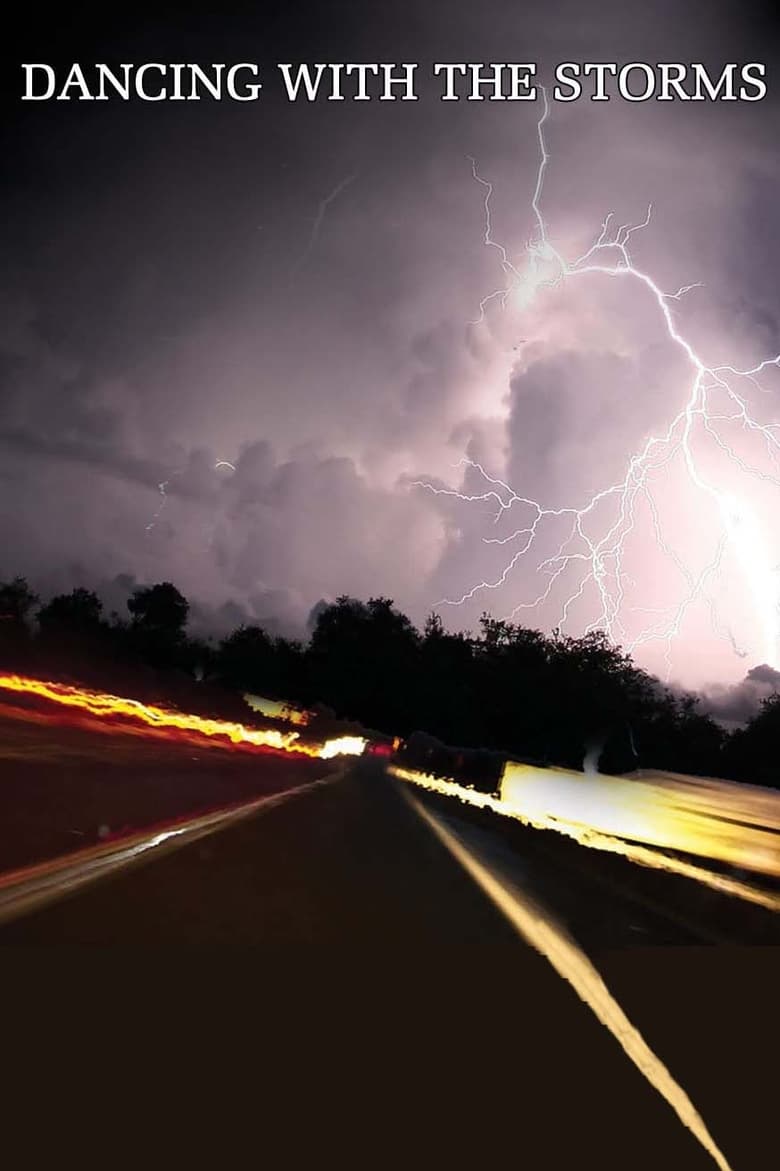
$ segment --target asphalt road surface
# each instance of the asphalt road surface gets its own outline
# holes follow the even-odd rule
[[[333,783],[301,795],[239,824],[154,859],[153,851],[137,864],[52,905],[0,928],[0,942],[127,944],[223,944],[289,946],[313,943],[345,948],[358,939],[366,950],[396,950],[446,944],[511,943],[515,934],[403,800],[396,788],[374,770],[337,774],[338,765],[330,761]]]
[[[27,866],[23,887],[0,878],[0,943],[6,974],[18,956],[41,956],[33,963],[51,979],[70,945],[106,945],[128,957],[163,953],[229,956],[297,957],[308,978],[307,999],[323,1013],[336,1012],[334,993],[323,1003],[318,971],[334,965],[345,972],[345,997],[334,1023],[338,1049],[346,1053],[351,1026],[367,1048],[353,1063],[352,1103],[365,1077],[372,1099],[361,1107],[381,1148],[406,1133],[404,1166],[456,1166],[468,1150],[472,1167],[503,1166],[507,1159],[552,1168],[710,1168],[717,1165],[571,987],[518,933],[396,785],[371,766],[250,756],[206,746],[201,750],[89,728],[60,728],[36,715],[0,711],[0,870]],[[718,978],[720,949],[634,945],[707,943],[707,930],[606,888],[589,877],[586,850],[580,873],[558,871],[540,852],[526,855],[435,802],[424,806],[454,835],[583,947],[644,1037],[689,1095],[734,1171],[769,1165],[759,1153],[774,1143],[771,1086],[753,1055],[755,1037],[771,1053],[778,1044],[773,986],[754,964],[750,978]],[[356,989],[369,995],[367,1015],[350,1019]],[[400,1079],[380,1090],[395,1055],[401,1066]],[[293,1016],[282,1016],[282,1050],[288,1049]],[[387,1023],[400,1003],[404,1015],[392,1029]],[[370,1144],[363,1165],[375,1162]]]
[[[300,771],[295,762],[278,791],[293,795],[267,807],[260,796],[255,815],[232,825],[200,828],[200,819],[181,823],[199,831],[196,842],[180,831],[160,826],[109,844],[109,868],[87,850],[84,873],[98,880],[0,929],[0,940],[49,943],[298,945],[305,942],[345,947],[358,938],[366,949],[397,949],[448,944],[508,944],[515,932],[414,811],[401,787],[386,779],[378,766],[329,763],[330,780]],[[576,881],[508,849],[484,831],[448,813],[439,815],[446,826],[519,887],[547,906],[588,951],[640,943],[710,943],[700,932],[642,905],[620,899],[587,881],[587,864]],[[44,869],[48,889],[56,894],[59,880]],[[76,889],[69,872],[59,886],[64,890]]]
[[[330,762],[268,752],[244,751],[203,738],[200,744],[184,744],[152,729],[127,725],[121,730],[109,721],[70,714],[65,721],[61,713],[35,701],[0,702],[0,873],[131,834],[162,823],[262,797],[320,777],[333,770]]]
[[[594,1164],[601,1168],[669,1166],[693,1171],[717,1165],[571,988],[519,935],[437,837],[400,789],[374,768],[360,765],[334,773],[332,777],[188,841],[150,850],[123,868],[0,927],[3,954],[56,945],[227,945],[310,956],[349,956],[355,980],[371,969],[400,970],[407,997],[419,988],[417,1004],[432,1038],[447,1020],[447,1040],[433,1054],[427,1041],[408,1076],[412,1085],[423,1063],[446,1064],[430,1077],[453,1077],[448,1048],[457,1037],[459,1095],[476,1095],[472,1109],[427,1119],[438,1143],[435,1161],[409,1165],[449,1166],[448,1151],[474,1140],[482,1167],[502,1163],[519,1126],[535,1125],[533,1149],[552,1168]],[[687,1061],[684,1088],[698,1108],[697,1090],[710,1107],[703,1120],[735,1170],[759,1165],[746,1157],[741,1127],[748,1103],[756,1104],[756,1084],[727,1060],[715,1080],[710,1055],[703,1064]],[[705,1026],[697,990],[688,986],[683,1012],[697,1038]],[[495,1061],[512,1056],[519,1080],[497,1078]],[[623,985],[640,1016],[648,993],[639,994],[623,969]],[[489,845],[450,819],[450,826],[489,854]],[[644,1038],[651,1047],[662,1027],[650,1014]],[[687,1052],[677,1030],[660,1056],[681,1047],[681,1062]],[[442,996],[430,979],[431,963],[440,975]],[[748,1137],[754,1142],[762,1123],[753,1117]],[[626,1150],[626,1130],[642,1139]],[[422,1044],[417,1025],[408,1044]]]

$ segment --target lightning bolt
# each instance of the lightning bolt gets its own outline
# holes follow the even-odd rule
[[[158,488],[160,498],[160,502],[150,521],[145,527],[145,532],[150,533],[154,529],[165,508],[168,499],[167,490],[171,478],[159,483]],[[175,475],[181,474],[180,470],[172,474]]]
[[[292,271],[291,276],[296,277],[305,264],[317,241],[328,208],[338,197],[356,178],[356,174],[351,174],[340,181],[325,198],[320,201],[313,223],[309,239],[304,250],[299,258]]]
[[[778,423],[765,425],[756,420],[734,383],[741,379],[761,391],[760,375],[771,367],[780,368],[780,354],[748,369],[709,365],[676,325],[673,309],[698,283],[685,285],[672,293],[664,292],[652,277],[634,264],[630,251],[631,236],[650,225],[652,204],[641,222],[617,226],[610,212],[591,246],[578,258],[568,261],[552,243],[542,209],[542,194],[550,157],[544,133],[550,106],[543,88],[543,110],[537,124],[539,162],[531,205],[535,229],[522,261],[515,263],[504,246],[494,239],[491,217],[492,184],[480,176],[475,159],[470,159],[473,179],[484,189],[484,245],[496,252],[505,282],[482,299],[473,325],[481,324],[492,301],[526,310],[543,290],[578,280],[612,280],[636,286],[647,293],[671,343],[680,351],[691,373],[680,406],[662,433],[650,435],[627,460],[623,476],[580,504],[553,509],[515,490],[467,456],[455,466],[471,470],[480,490],[472,493],[419,480],[414,485],[438,496],[449,496],[465,503],[495,505],[495,524],[513,510],[527,519],[506,537],[482,537],[485,543],[508,546],[508,561],[493,580],[480,580],[460,597],[440,599],[439,605],[461,606],[481,592],[500,590],[520,563],[533,557],[542,530],[562,521],[565,535],[554,554],[536,562],[535,573],[548,581],[536,596],[517,603],[507,617],[538,609],[565,586],[556,626],[563,630],[579,600],[595,594],[596,608],[583,633],[601,629],[630,652],[651,641],[662,641],[668,673],[671,669],[671,647],[690,608],[700,601],[710,606],[714,633],[738,651],[734,635],[720,624],[710,588],[720,572],[727,548],[733,550],[742,568],[760,629],[763,661],[778,666],[778,581],[760,525],[748,503],[722,488],[703,471],[694,449],[695,431],[699,426],[739,471],[774,487],[780,486]],[[719,535],[710,559],[697,573],[690,569],[665,538],[652,482],[676,459],[682,459],[689,484],[717,519]],[[646,506],[658,549],[684,579],[685,589],[676,605],[664,608],[628,607],[625,593],[633,583],[624,566],[626,540],[636,527],[639,504]],[[722,433],[729,423],[760,439],[770,460],[770,472],[747,463]],[[628,630],[629,614],[648,614],[639,632]],[[612,506],[614,519],[603,520],[604,506]],[[715,396],[725,405],[713,408]]]
[[[150,521],[145,527],[145,531],[149,533],[153,531],[164,510],[169,498],[168,493],[168,487],[172,479],[183,474],[185,468],[179,468],[170,474],[169,478],[157,484],[160,497],[160,502]],[[213,466],[213,470],[217,471],[222,468],[226,468],[236,473],[236,466],[228,460],[219,459]],[[208,545],[210,548],[213,538],[210,534]]]

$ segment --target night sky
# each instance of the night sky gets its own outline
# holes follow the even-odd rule
[[[536,229],[531,203],[537,176],[539,102],[440,102],[425,81],[433,61],[536,61],[541,79],[558,61],[660,61],[766,62],[769,94],[762,102],[553,103],[544,129],[550,154],[543,195],[544,220],[554,247],[572,261],[592,246],[609,211],[616,225],[651,222],[631,239],[631,260],[666,292],[701,283],[673,305],[676,324],[708,366],[751,367],[780,353],[777,36],[770,3],[378,3],[342,3],[108,8],[36,8],[6,44],[3,76],[2,274],[0,288],[0,575],[25,574],[43,595],[84,583],[120,610],[133,582],[174,581],[192,602],[194,624],[215,633],[246,620],[300,635],[320,599],[385,594],[419,623],[435,608],[451,628],[474,628],[483,609],[548,631],[562,620],[573,635],[601,622],[602,596],[575,558],[549,586],[567,517],[550,517],[499,588],[492,588],[522,545],[533,507],[517,502],[496,521],[496,497],[465,502],[431,487],[482,497],[491,484],[465,458],[543,509],[577,508],[624,477],[632,456],[666,429],[688,399],[693,372],[646,289],[636,282],[582,277],[524,296],[480,302],[506,282],[497,248],[485,247],[485,193],[471,169],[491,183],[492,232],[521,272]],[[775,682],[780,660],[776,626],[780,593],[780,467],[769,432],[746,426],[724,394],[694,423],[698,473],[736,503],[738,532],[725,526],[714,495],[697,490],[680,452],[658,468],[626,534],[620,580],[611,561],[612,632],[645,666],[687,686],[736,685],[720,702],[733,708]],[[22,62],[46,62],[60,69],[96,62],[258,62],[266,85],[258,102],[22,102]],[[275,63],[350,61],[419,62],[419,102],[287,102]],[[761,429],[780,420],[780,371],[771,366],[759,380],[733,383]],[[617,517],[610,497],[602,514],[588,513],[589,538],[599,540]]]

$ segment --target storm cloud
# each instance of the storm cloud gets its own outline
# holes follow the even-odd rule
[[[729,687],[721,686],[705,687],[702,692],[703,709],[729,729],[745,725],[758,711],[763,701],[771,696],[780,692],[780,672],[764,663],[749,670],[743,680]]]
[[[536,228],[531,206],[538,165],[537,107],[526,103],[439,103],[423,89],[420,102],[20,108],[5,130],[15,172],[2,193],[6,258],[0,294],[1,571],[27,574],[42,592],[80,583],[101,588],[108,606],[136,581],[175,580],[203,630],[250,619],[287,633],[303,632],[312,607],[322,598],[392,596],[416,620],[484,584],[495,585],[517,545],[485,542],[528,524],[528,506],[515,505],[496,522],[496,499],[462,502],[418,485],[484,494],[485,480],[463,457],[544,508],[578,507],[624,474],[631,456],[683,403],[691,373],[645,291],[593,281],[543,291],[531,304],[480,302],[505,281],[496,249],[485,246],[484,188],[473,180],[470,157],[494,187],[491,206],[493,237],[520,263]],[[545,187],[545,218],[556,247],[579,256],[597,236],[608,211],[618,224],[653,219],[631,242],[637,259],[666,290],[702,282],[674,307],[680,321],[708,361],[750,364],[779,350],[776,104],[554,105],[546,129],[552,155]],[[595,5],[587,22],[575,3],[523,9],[494,1],[473,5],[344,5],[337,31],[322,13],[268,26],[247,12],[234,23],[195,20],[185,29],[130,19],[108,53],[98,30],[79,28],[48,56],[32,31],[20,60],[768,60],[772,30],[749,5]],[[767,640],[752,620],[753,599],[733,555],[680,618],[679,637],[640,641],[633,653],[650,667],[691,683],[738,680]],[[668,522],[668,548],[659,548],[647,506],[626,546],[627,606],[671,610],[690,587],[674,558],[701,569],[711,556],[715,521],[674,468],[656,492]],[[446,623],[472,627],[483,608],[549,629],[577,585],[576,565],[540,606],[524,608],[550,581],[540,564],[561,546],[566,522],[554,520],[540,534],[534,558],[520,561],[500,587],[441,608]],[[598,618],[598,598],[585,593],[570,610],[571,630]],[[778,380],[750,390],[765,421],[775,418]],[[774,500],[765,481],[754,499],[761,518]],[[628,615],[616,634],[625,642],[645,621]],[[740,459],[757,455],[741,434],[733,440]]]

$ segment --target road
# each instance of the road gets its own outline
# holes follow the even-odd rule
[[[204,738],[200,744],[184,744],[150,728],[126,726],[120,729],[107,720],[62,713],[44,704],[29,700],[14,702],[0,699],[0,873],[184,817],[189,817],[262,797],[326,775],[333,768],[329,762],[259,751],[248,752]]]
[[[463,820],[444,799],[427,800],[391,781],[375,766],[196,749],[90,727],[60,727],[37,713],[2,710],[0,719],[0,943],[6,965],[21,955],[45,955],[47,971],[71,944],[119,947],[128,956],[214,945],[222,967],[230,956],[299,957],[316,1004],[318,966],[343,964],[349,981],[370,981],[377,995],[365,1023],[379,1037],[389,995],[406,1009],[400,1027],[365,1057],[380,1080],[389,1051],[406,1044],[401,1093],[406,1112],[440,1088],[447,1100],[445,1117],[415,1113],[416,1127],[429,1122],[435,1151],[426,1165],[448,1165],[472,1143],[472,1165],[495,1166],[508,1153],[534,1152],[535,1163],[556,1169],[593,1161],[603,1168],[711,1167],[719,1165],[686,1114],[685,1093],[703,1116],[704,1133],[736,1171],[762,1166],[751,1150],[773,1140],[767,1086],[741,1025],[746,1019],[772,1051],[778,1042],[773,994],[752,976],[747,996],[738,976],[718,985],[719,948],[638,948],[629,945],[709,942],[707,929],[595,880],[591,852],[572,846],[581,868],[559,867],[559,857]],[[515,920],[482,879],[488,870],[517,903]],[[644,1055],[632,1050],[620,1005],[640,1028]],[[697,977],[681,978],[680,956],[706,957]]]
[[[311,776],[297,763],[271,761],[278,773],[271,791],[227,809],[154,825],[43,863],[22,874],[0,878],[0,939],[111,944],[218,943],[293,945],[310,942],[344,947],[357,937],[372,948],[509,941],[514,932],[448,855],[445,866],[434,837],[408,803],[412,796],[383,777],[377,766],[320,765]],[[527,855],[428,799],[440,822],[516,887],[542,901],[588,952],[640,943],[691,944],[714,942],[709,932],[603,888],[589,878],[586,856],[576,884],[541,857]],[[27,915],[17,923],[1,924],[23,910]],[[60,903],[56,899],[62,892],[79,894]],[[54,897],[51,908],[37,909]]]
[[[475,1080],[480,1087],[475,1103],[484,1118],[489,1083],[490,1124],[472,1122],[488,1167],[493,1143],[507,1140],[519,1117],[532,1116],[544,1137],[546,1167],[571,1167],[572,1154],[598,1151],[597,1166],[608,1168],[673,1166],[693,1170],[717,1165],[564,978],[525,941],[458,861],[400,788],[367,765],[333,771],[329,775],[290,797],[256,802],[250,816],[230,813],[220,826],[195,819],[191,831],[134,854],[132,840],[113,848],[123,865],[55,901],[0,925],[0,942],[6,956],[18,949],[76,943],[144,948],[149,945],[220,945],[312,956],[348,956],[353,974],[385,968],[400,971],[407,996],[419,986],[419,1005],[439,1028],[445,1011],[467,1065],[457,1075],[463,1093]],[[696,1089],[710,1106],[704,1121],[718,1144],[725,1132],[733,1171],[755,1165],[737,1157],[750,1077],[725,1065],[714,1083],[710,1058],[703,1067],[687,1067],[685,1089],[697,1107]],[[496,1060],[487,1050],[499,1040],[500,1056],[512,1055],[522,1081],[522,1100],[479,1063]],[[474,829],[449,817],[444,827],[499,867],[509,865]],[[694,988],[682,1007],[694,1030],[704,1027]],[[626,1120],[643,1138],[628,1162],[624,1142]],[[437,1131],[441,1158],[464,1120]],[[593,957],[616,938],[614,927],[590,945]],[[554,1123],[562,1108],[576,1125],[577,1136]],[[541,878],[530,871],[524,878],[539,899]],[[431,965],[439,972],[443,996],[430,981]],[[523,882],[522,867],[513,862],[512,882]],[[652,1050],[656,1023],[643,1038]],[[562,892],[550,885],[547,892],[556,899]]]
[[[305,943],[350,947],[356,938],[368,949],[395,949],[452,943],[511,942],[514,933],[455,864],[441,865],[443,850],[388,783],[367,784],[361,772],[343,776],[329,763],[334,782],[287,802],[189,846],[149,854],[133,866],[67,900],[0,928],[0,942],[131,944],[259,944],[287,947]]]

